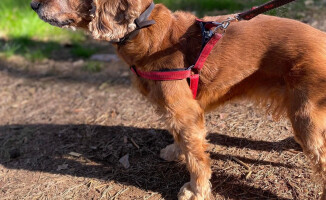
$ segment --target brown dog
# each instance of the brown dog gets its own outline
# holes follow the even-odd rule
[[[210,195],[210,181],[211,173],[209,156],[205,151],[207,146],[204,113],[230,100],[241,97],[250,98],[260,103],[265,103],[269,109],[273,109],[275,116],[287,114],[292,123],[295,134],[295,138],[311,161],[317,177],[325,184],[326,180],[326,46],[326,34],[302,23],[293,20],[261,15],[249,22],[232,23],[227,32],[214,48],[207,60],[201,73],[197,100],[193,99],[192,93],[186,80],[164,81],[152,81],[134,76],[137,88],[157,106],[160,113],[164,114],[168,126],[176,142],[162,150],[161,157],[170,161],[184,158],[192,179],[182,187],[179,194],[179,199],[207,199]],[[201,30],[195,21],[196,17],[190,13],[180,12],[172,13],[162,5],[156,5],[149,19],[154,19],[156,24],[141,30],[137,36],[122,45],[115,44],[118,54],[130,65],[135,65],[139,71],[186,68],[195,63],[201,48]],[[150,6],[152,0],[33,0],[32,6],[42,19],[56,26],[69,26],[86,29],[97,39],[101,39],[109,41],[117,41],[135,29],[134,20]],[[208,17],[203,20],[224,21],[228,16]]]

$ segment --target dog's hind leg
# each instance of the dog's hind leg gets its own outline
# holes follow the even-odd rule
[[[296,141],[300,144],[304,152],[310,160],[313,168],[315,172],[315,177],[319,182],[323,184],[324,190],[322,200],[326,200],[326,134],[326,97],[322,98],[318,94],[318,97],[312,94],[308,98],[308,93],[300,91],[293,91],[290,96],[291,96],[288,108],[288,114],[293,126]]]

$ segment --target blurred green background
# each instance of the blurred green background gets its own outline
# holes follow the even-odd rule
[[[58,51],[66,45],[71,47],[69,51],[72,57],[88,58],[98,50],[95,48],[84,43],[90,40],[84,33],[67,30],[63,30],[49,25],[40,20],[37,15],[30,8],[30,0],[0,0],[0,56],[3,58],[7,58],[15,55],[19,55],[31,61],[39,61],[47,58],[51,58],[53,52]],[[231,13],[245,10],[251,8],[251,7],[268,1],[264,0],[155,0],[155,3],[163,3],[171,9],[174,10],[187,10],[195,12],[199,16]],[[273,11],[271,14],[286,15],[288,6],[277,11]],[[304,3],[296,3],[296,5],[300,10],[300,6]]]

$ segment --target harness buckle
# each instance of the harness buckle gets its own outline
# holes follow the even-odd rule
[[[192,70],[195,66],[196,65],[192,65],[185,70]]]
[[[192,65],[185,70],[191,70],[192,74],[191,72],[191,76],[196,75],[196,74],[200,75],[200,70],[196,68],[195,69],[195,65]]]

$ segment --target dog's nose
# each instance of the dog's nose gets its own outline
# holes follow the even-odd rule
[[[37,11],[39,8],[41,4],[40,2],[33,1],[31,4],[31,8],[35,11]]]

